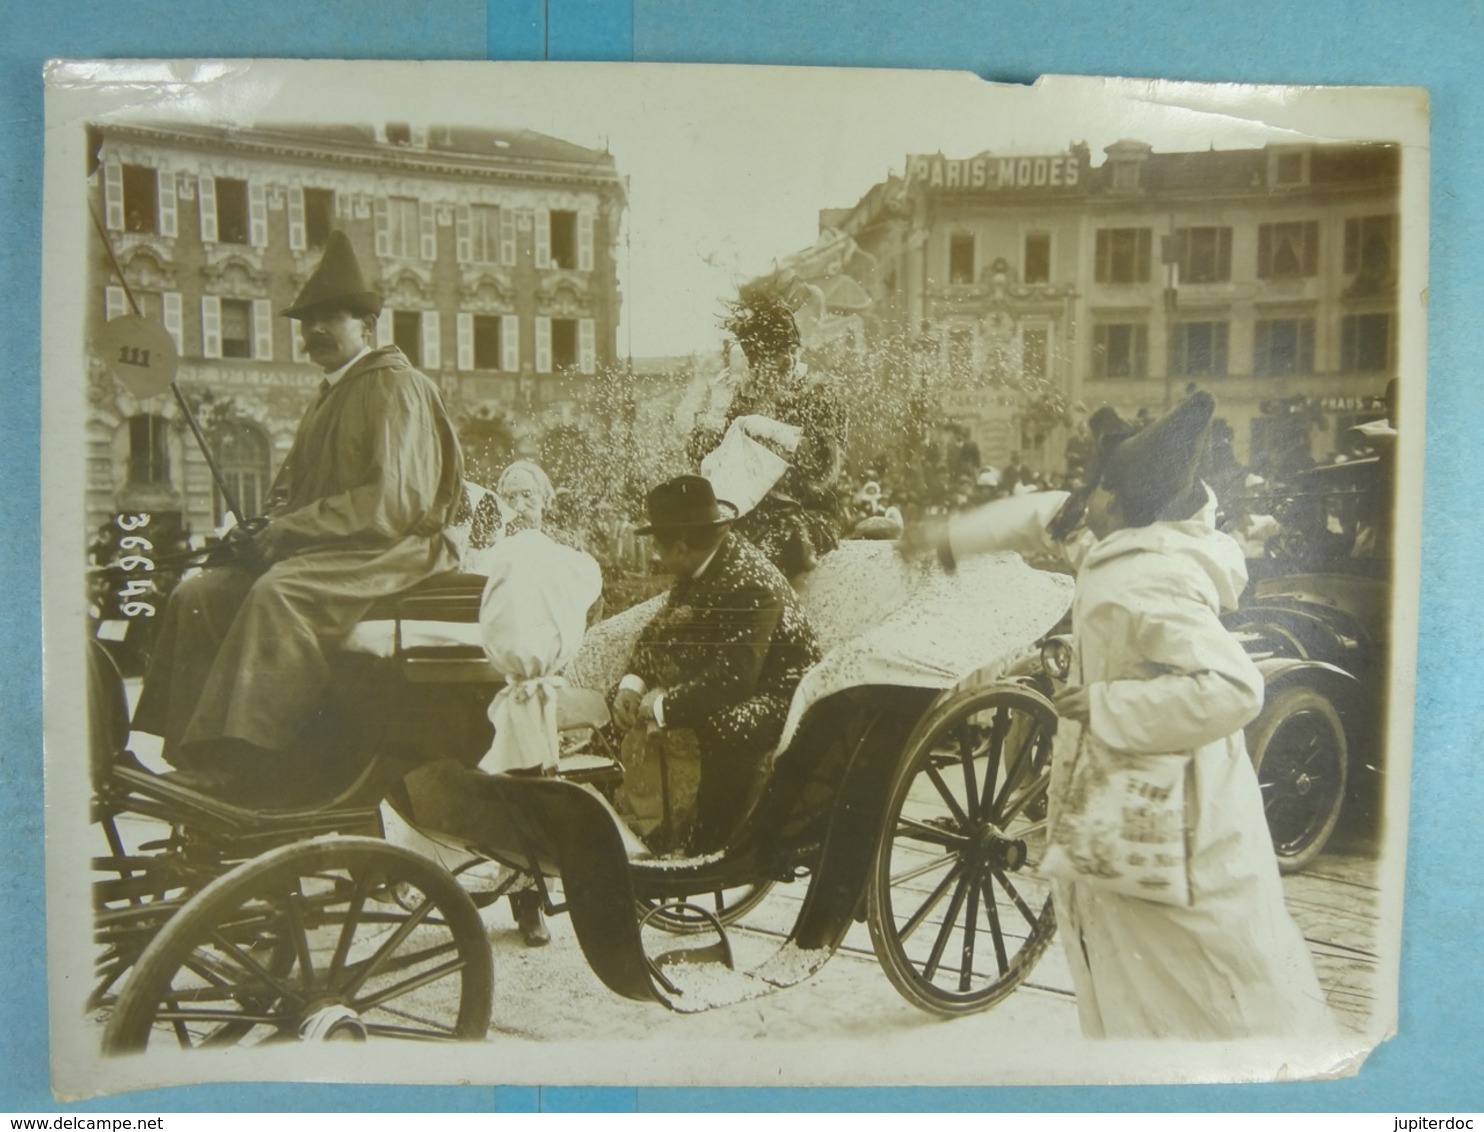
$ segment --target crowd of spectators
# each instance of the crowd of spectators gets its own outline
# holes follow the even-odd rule
[[[1213,420],[1199,474],[1217,499],[1219,525],[1237,540],[1249,558],[1300,558],[1312,561],[1370,555],[1385,548],[1376,536],[1390,507],[1387,471],[1396,428],[1386,419],[1334,432],[1331,453],[1317,460],[1309,449],[1310,428],[1293,431],[1291,442],[1270,445],[1255,453],[1251,463],[1237,458],[1234,430],[1226,419]],[[894,538],[913,519],[973,508],[1000,498],[1040,491],[1074,491],[1083,485],[1097,443],[1098,413],[1075,425],[1059,468],[1031,467],[1016,450],[999,466],[985,459],[967,427],[957,422],[943,422],[915,460],[894,461],[879,455],[855,473],[851,497],[844,503],[846,529],[853,537]],[[1348,465],[1355,474],[1340,476],[1327,474]],[[1145,411],[1127,425],[1147,424]]]

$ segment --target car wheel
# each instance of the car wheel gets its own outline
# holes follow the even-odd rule
[[[1259,717],[1245,730],[1248,749],[1258,775],[1267,822],[1281,872],[1292,873],[1304,869],[1323,851],[1339,820],[1347,785],[1348,746],[1343,723],[1331,702],[1318,691],[1305,685],[1282,689],[1266,703]]]

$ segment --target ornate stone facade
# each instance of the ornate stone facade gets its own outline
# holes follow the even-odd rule
[[[110,248],[95,240],[89,341],[107,319],[129,311],[131,294],[145,316],[163,321],[180,355],[179,385],[202,419],[234,488],[249,502],[260,501],[319,379],[296,338],[296,324],[279,316],[316,266],[327,232],[344,229],[386,299],[377,341],[394,341],[441,386],[456,417],[495,410],[514,415],[521,431],[538,431],[546,417],[562,420],[583,377],[615,361],[620,302],[616,253],[627,196],[611,155],[531,132],[399,125],[234,129],[111,123],[93,128],[98,167],[90,187]],[[223,519],[223,500],[170,395],[137,402],[89,355],[89,528],[122,509],[178,509],[192,533],[207,534]]]
[[[1143,142],[1119,141],[1095,167],[1086,145],[1048,156],[907,156],[906,173],[873,186],[853,208],[822,210],[820,241],[783,265],[824,295],[840,276],[850,276],[869,301],[831,310],[821,327],[855,316],[867,343],[910,342],[904,353],[934,367],[944,413],[970,426],[987,462],[1000,464],[1014,448],[1048,469],[1060,466],[1067,428],[1045,428],[1046,409],[1059,404],[1074,417],[1108,403],[1127,415],[1164,410],[1194,385],[1214,392],[1244,461],[1260,453],[1291,405],[1309,405],[1330,429],[1309,434],[1315,457],[1323,457],[1353,423],[1382,415],[1381,396],[1396,372],[1399,153],[1390,145],[1277,145],[1247,150],[1159,153]]]

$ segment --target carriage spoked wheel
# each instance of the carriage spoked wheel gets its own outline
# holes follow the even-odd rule
[[[641,898],[639,911],[648,925],[679,935],[707,933],[716,929],[713,920],[725,927],[733,925],[758,907],[767,897],[773,886],[772,880],[721,889],[701,895],[690,895],[673,898]]]
[[[171,1042],[183,1048],[382,1037],[421,1040],[479,1040],[487,1035],[492,1006],[493,970],[490,948],[475,907],[450,874],[424,858],[378,840],[346,837],[298,843],[273,850],[222,875],[191,898],[157,934],[126,979],[104,1035],[105,1053],[140,1051],[152,1042]]]
[[[868,919],[874,950],[889,980],[908,1001],[935,1014],[956,1015],[986,1009],[1003,999],[1024,981],[1056,931],[1049,886],[1034,873],[1045,843],[1045,801],[1056,716],[1049,702],[1035,691],[1014,685],[980,689],[947,701],[924,719],[907,743],[891,786],[868,889]]]
[[[115,988],[157,931],[183,904],[191,889],[203,883],[191,868],[184,866],[173,835],[145,850],[130,851],[117,820],[122,809],[109,801],[115,766],[137,764],[128,750],[130,718],[123,677],[113,657],[97,638],[87,639],[86,674],[90,774],[94,793],[93,820],[103,837],[106,853],[93,859],[92,897],[94,910],[95,982],[86,1004],[90,1010],[110,1010],[116,1001]]]

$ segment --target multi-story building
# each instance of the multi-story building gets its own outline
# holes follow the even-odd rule
[[[394,342],[441,387],[455,417],[502,412],[531,434],[569,413],[583,376],[615,361],[620,304],[616,253],[627,194],[610,154],[527,131],[386,125],[236,129],[111,123],[96,128],[94,207],[114,256],[96,242],[88,330],[93,342],[104,320],[130,310],[124,280],[143,314],[165,324],[180,359],[177,381],[198,407],[218,464],[248,514],[257,513],[320,376],[304,355],[295,323],[280,317],[316,265],[330,230],[343,229],[386,299],[377,343]],[[93,526],[119,509],[174,513],[199,534],[222,521],[225,503],[171,396],[138,401],[108,377],[96,356],[91,361],[88,509]]]
[[[1241,460],[1261,459],[1278,445],[1309,444],[1318,458],[1342,446],[1347,426],[1382,414],[1381,396],[1396,373],[1399,151],[1392,145],[1297,144],[1228,151],[1157,153],[1141,142],[1119,141],[1096,168],[1085,145],[1041,156],[908,156],[905,175],[874,185],[853,208],[822,211],[820,242],[788,263],[816,297],[803,329],[817,341],[845,337],[863,344],[899,337],[915,343],[905,354],[931,369],[944,414],[970,426],[986,460],[999,463],[1014,449],[1049,468],[1059,464],[1068,429],[1052,422],[1058,408],[1114,406],[1127,416],[1166,409],[1194,385],[1214,392]],[[923,371],[898,379],[927,381]]]

